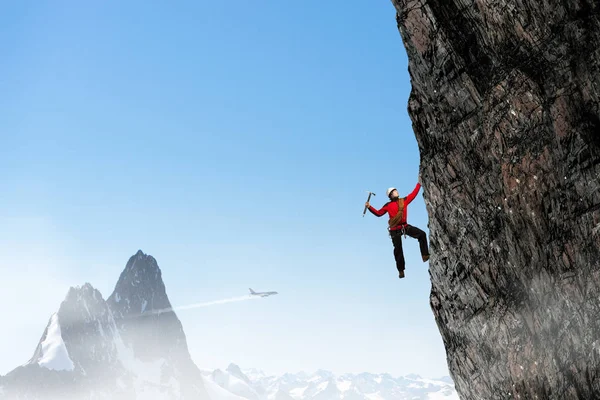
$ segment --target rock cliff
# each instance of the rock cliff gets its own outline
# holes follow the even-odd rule
[[[600,399],[600,180],[600,4],[595,0],[393,0],[399,29],[408,54],[412,89],[408,107],[421,155],[421,176],[428,213],[432,256],[430,265],[432,309],[447,350],[448,364],[461,399],[549,398],[556,399]]]

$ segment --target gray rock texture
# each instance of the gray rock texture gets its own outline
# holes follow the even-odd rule
[[[408,54],[412,89],[408,107],[421,155],[421,176],[428,213],[432,256],[430,263],[432,309],[446,348],[448,364],[461,399],[600,399],[600,4],[595,0],[393,0],[399,29]]]
[[[154,257],[144,254],[141,250],[129,259],[107,303],[114,316],[116,324],[123,340],[133,351],[136,358],[145,362],[152,362],[162,359],[167,361],[165,366],[181,385],[181,395],[185,398],[193,398],[203,391],[201,372],[192,360],[187,345],[187,340],[181,323],[175,313],[171,309],[171,304],[168,298],[160,269]]]

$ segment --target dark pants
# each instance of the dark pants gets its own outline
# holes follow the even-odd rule
[[[390,234],[394,247],[394,254],[398,271],[403,271],[405,268],[405,262],[402,245],[402,236],[405,232],[406,235],[419,240],[420,251],[422,256],[429,255],[426,233],[418,228],[407,224],[404,229],[392,230]]]

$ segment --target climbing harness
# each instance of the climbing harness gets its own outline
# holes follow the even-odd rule
[[[400,234],[402,237],[403,235],[405,240],[407,235],[406,231],[406,227],[407,229],[408,224],[405,224],[401,227],[403,228],[398,229],[400,232]],[[388,234],[392,239],[392,231],[390,227],[388,227]]]

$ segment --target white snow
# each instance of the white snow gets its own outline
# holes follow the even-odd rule
[[[428,399],[431,400],[460,400],[460,399],[455,391],[448,393],[448,391],[446,390],[441,390],[437,392],[428,393]]]
[[[347,391],[351,388],[352,382],[348,380],[343,380],[345,381],[338,382],[337,386],[339,391],[343,393]]]
[[[98,326],[99,334],[103,337],[105,337],[105,333],[103,328],[102,323],[99,323]]]
[[[447,386],[448,384],[448,383],[431,379],[424,378],[420,378],[418,381],[422,382],[426,384],[437,386]]]
[[[138,359],[134,355],[133,350],[126,346],[117,332],[115,337],[115,342],[120,362],[133,376],[133,386],[136,394],[135,398],[139,400],[156,400],[163,399],[180,398],[180,388],[178,382],[172,377],[165,383],[163,370],[168,361],[162,358],[149,362],[144,362]],[[116,333],[116,326],[114,330]]]
[[[377,393],[365,394],[365,397],[370,400],[384,400],[384,399],[380,394],[379,392],[375,392]]]
[[[172,376],[169,380],[166,386],[169,387],[173,395],[168,397],[171,398],[179,399],[182,398],[181,393],[181,388],[179,382]]]
[[[144,300],[141,308],[141,313],[145,313],[144,312],[148,303],[147,300]]]
[[[210,379],[216,384],[222,388],[237,396],[248,399],[255,399],[260,397],[252,387],[250,386],[243,380],[226,371],[219,370],[214,372],[216,376],[211,376],[207,378]]]
[[[116,302],[119,303],[121,299],[121,298],[118,292],[117,292],[115,296]]]
[[[328,380],[321,382],[315,386],[311,386],[312,390],[309,391],[311,392],[306,394],[310,394],[310,397],[314,397],[324,392],[328,389],[329,385],[329,381]],[[303,394],[302,398],[306,397]]]
[[[116,379],[116,383],[119,388],[124,389],[132,385],[137,400],[166,400],[176,398],[181,398],[181,388],[179,382],[173,377],[167,378],[164,372],[167,361],[161,358],[150,362],[144,362],[136,358],[131,348],[125,345],[111,316],[111,324],[105,330],[100,324],[99,329],[100,335],[114,337],[113,345],[115,346],[119,360],[128,373]]]
[[[88,317],[92,315],[91,314],[87,305],[87,303],[84,298],[82,301],[82,302],[86,311]]]
[[[395,387],[394,378],[388,378],[384,375],[362,374],[357,375],[349,374],[338,377],[320,373],[311,375],[303,374],[285,374],[281,376],[266,376],[262,373],[256,375],[263,376],[255,381],[251,379],[252,385],[247,385],[251,390],[252,396],[248,396],[246,392],[242,392],[238,382],[228,374],[218,370],[219,372],[216,377],[206,376],[214,384],[227,391],[231,395],[248,399],[256,399],[256,393],[263,393],[258,398],[262,400],[275,400],[279,394],[288,395],[295,400],[309,400],[315,397],[321,396],[336,400],[360,398],[367,400],[384,400],[391,397],[405,400],[412,399],[443,400],[459,400],[453,385],[447,381],[423,378],[415,375],[407,376],[400,380]],[[221,400],[219,397],[212,400]]]
[[[297,398],[301,398],[303,397],[305,392],[308,388],[308,386],[306,386],[304,387],[296,388],[289,391],[289,393],[292,397]]]
[[[207,377],[202,377],[205,389],[208,394],[210,399],[219,400],[248,400],[243,397],[238,396],[222,388],[211,379]]]
[[[161,385],[162,369],[163,366],[166,362],[166,360],[161,358],[151,362],[143,362],[135,357],[132,350],[126,346],[125,346],[120,337],[116,341],[117,349],[119,356],[119,358],[124,367],[137,376],[137,381],[141,384],[135,389],[141,389],[144,384]]]
[[[228,386],[229,390],[236,394],[240,395],[243,394],[247,393],[252,392],[252,390],[245,382],[238,378],[228,373]]]
[[[55,312],[51,318],[45,339],[41,344],[42,350],[42,355],[38,363],[42,367],[52,370],[60,371],[65,370],[72,371],[74,368],[74,364],[70,358],[66,347],[61,335],[60,325],[58,320],[58,316]]]

